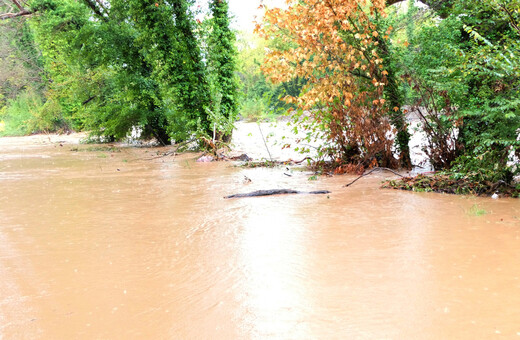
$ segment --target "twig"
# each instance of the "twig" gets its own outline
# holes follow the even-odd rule
[[[157,132],[154,131],[153,133],[156,138],[160,143],[161,144],[163,145],[161,146],[166,146],[166,144],[160,137],[157,133]]]
[[[4,20],[13,18],[21,16],[25,16],[33,14],[33,12],[31,11],[25,10],[15,13],[8,13],[0,14],[0,20]]]
[[[351,182],[345,185],[344,187],[348,187],[353,184],[360,179],[371,174],[372,173],[377,170],[384,170],[389,171],[396,175],[402,177],[406,177],[402,175],[391,169],[383,167],[376,167],[368,172],[361,175]]]
[[[493,184],[490,189],[489,192],[494,192],[502,185],[508,186],[507,185],[506,181],[500,180],[499,181]]]
[[[300,164],[307,160],[312,160],[312,158],[307,156],[308,157],[306,157],[303,159],[299,161],[294,161],[291,163],[296,164]]]
[[[268,147],[265,139],[261,128],[259,123],[258,126],[258,127],[261,134],[262,139],[269,155],[271,163],[272,161],[273,163],[273,161],[270,151]]]

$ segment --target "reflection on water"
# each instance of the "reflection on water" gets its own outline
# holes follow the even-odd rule
[[[241,238],[240,265],[243,269],[244,275],[242,292],[248,320],[251,325],[251,334],[259,338],[304,338],[309,331],[305,321],[307,308],[304,302],[307,298],[305,288],[301,283],[306,276],[308,259],[306,248],[307,229],[301,227],[302,216],[293,216],[296,212],[290,207],[299,203],[292,197],[287,200],[276,198],[257,200],[249,211],[243,225],[244,230]]]
[[[0,339],[94,339],[145,338],[162,339],[468,339],[493,337],[520,338],[520,201],[509,199],[498,200],[381,190],[377,188],[382,177],[367,178],[346,189],[341,186],[349,180],[346,176],[307,181],[309,174],[295,172],[292,177],[283,176],[283,169],[240,169],[225,163],[200,164],[193,161],[194,155],[150,159],[155,150],[123,148],[121,152],[70,152],[70,146],[43,145],[29,148],[8,144],[0,152]],[[300,195],[223,200],[226,194],[273,188],[290,188],[302,190],[329,189],[331,195]],[[475,206],[488,212],[481,217],[474,214]],[[253,180],[245,184],[244,175]]]

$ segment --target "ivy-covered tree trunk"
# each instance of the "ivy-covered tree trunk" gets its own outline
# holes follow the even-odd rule
[[[202,62],[201,53],[196,36],[193,31],[193,19],[190,13],[188,1],[184,0],[176,0],[171,2],[173,13],[175,20],[175,32],[178,45],[177,62],[179,66],[179,70],[171,70],[178,73],[175,78],[182,79],[182,84],[171,84],[177,87],[179,94],[179,100],[183,109],[193,118],[198,117],[201,130],[209,135],[213,132],[210,126],[210,121],[207,110],[209,109],[210,97],[209,85],[204,70],[204,66]],[[171,52],[171,50],[164,53]]]
[[[236,117],[238,106],[238,82],[235,74],[236,68],[236,60],[237,52],[235,46],[236,37],[229,27],[230,22],[228,14],[228,0],[211,0],[209,6],[213,16],[211,20],[211,30],[208,41],[209,63],[211,78],[211,84],[213,92],[214,109],[219,111],[214,113],[219,117],[227,121],[234,121]],[[223,141],[228,141],[231,136],[231,131],[221,131]]]
[[[387,81],[385,89],[385,96],[388,102],[390,120],[392,125],[397,131],[395,142],[400,154],[399,160],[400,162],[400,166],[404,168],[411,168],[410,147],[409,149],[410,136],[407,127],[406,117],[402,109],[404,103],[404,99],[400,91],[396,76],[396,71],[389,48],[385,39],[378,39],[378,49],[379,54],[384,60],[386,70],[388,74],[386,75]]]
[[[210,97],[209,88],[198,42],[193,31],[193,21],[187,0],[175,0],[168,3],[148,1],[134,0],[126,2],[129,8],[129,15],[135,24],[139,34],[138,41],[143,47],[141,52],[148,63],[153,66],[153,77],[158,83],[163,96],[167,99],[163,109],[174,113],[170,120],[170,134],[174,139],[179,140],[189,137],[189,133],[199,129],[206,134],[211,134],[210,122],[207,111],[209,107]]]
[[[156,138],[161,145],[167,145],[171,144],[171,143],[167,128],[168,126],[167,118],[156,105],[152,104],[149,109],[150,115],[147,120],[147,124],[145,125],[143,133],[150,135]]]

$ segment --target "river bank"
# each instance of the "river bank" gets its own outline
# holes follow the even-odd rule
[[[293,127],[286,121],[280,120],[271,122],[237,122],[229,149],[225,151],[226,159],[236,159],[244,155],[251,161],[247,166],[254,167],[276,164],[297,165],[302,170],[308,162],[298,162],[303,160],[307,157],[315,157],[319,141],[311,145],[298,143],[305,137],[305,132],[294,133]],[[500,183],[478,183],[468,182],[463,179],[453,180],[444,175],[432,176],[432,168],[426,155],[422,150],[425,146],[426,138],[417,126],[420,122],[415,116],[409,114],[408,121],[410,125],[411,140],[410,145],[412,162],[416,166],[410,171],[401,171],[400,174],[405,177],[403,180],[389,173],[385,173],[386,182],[383,187],[403,190],[480,195],[491,195],[495,194],[499,197],[519,197],[520,189]],[[142,155],[146,158],[177,157],[176,146],[172,146],[152,148],[153,142],[143,142],[136,140],[130,140],[126,142],[104,144],[98,147],[85,143],[89,136],[85,133],[72,133],[70,134],[44,134],[20,137],[7,137],[1,138],[1,144],[25,147],[49,145],[62,148],[73,145],[78,147],[68,148],[73,151],[109,151],[113,147],[119,148],[132,147],[147,149],[151,155]],[[303,154],[295,150],[296,146],[304,146],[311,151]],[[204,157],[200,160],[211,161],[212,157]],[[308,170],[308,178],[314,178],[312,173]],[[198,158],[200,153],[190,156]],[[290,144],[292,147],[283,147]]]

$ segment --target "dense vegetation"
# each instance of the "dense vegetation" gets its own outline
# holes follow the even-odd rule
[[[230,29],[227,0],[210,0],[208,13],[197,13],[192,0],[158,1],[122,0],[99,1],[95,0],[1,0],[0,24],[0,134],[11,134],[58,130],[88,130],[105,140],[122,139],[133,131],[165,143],[201,137],[228,140],[239,112],[254,119],[289,109],[297,127],[309,130],[308,139],[324,140],[319,152],[320,160],[329,160],[337,172],[359,172],[374,166],[411,168],[409,141],[412,129],[419,129],[426,137],[425,153],[434,169],[442,172],[442,180],[430,183],[455,183],[473,193],[504,192],[515,195],[520,189],[513,179],[520,174],[518,163],[520,152],[520,0],[395,0],[293,1],[283,8],[266,9],[264,21],[257,26],[258,37],[241,33],[237,39]],[[414,188],[413,181],[406,181],[393,187]],[[444,191],[434,186],[427,190]]]
[[[320,137],[326,141],[320,151],[322,156],[333,159],[337,171],[357,171],[376,166],[409,166],[408,147],[410,128],[404,118],[411,110],[420,122],[418,127],[426,136],[427,144],[424,150],[435,170],[441,170],[459,186],[462,181],[482,184],[486,187],[467,192],[507,191],[515,185],[513,179],[520,174],[518,166],[520,121],[520,2],[516,0],[484,0],[476,2],[460,0],[430,1],[346,1],[336,2],[309,0],[293,2],[287,9],[269,9],[264,24],[259,31],[265,38],[283,40],[283,47],[270,50],[263,68],[273,82],[285,82],[296,77],[307,79],[300,96],[286,96],[286,102],[297,104],[299,111],[295,116],[299,123],[315,132],[309,138]],[[414,188],[408,184],[400,188]],[[440,187],[433,190],[443,191]]]
[[[30,19],[22,24],[31,32],[32,44],[40,53],[42,68],[38,75],[46,82],[41,96],[35,95],[40,101],[27,121],[29,125],[39,116],[48,124],[29,126],[22,133],[58,129],[86,129],[107,140],[120,139],[137,130],[143,137],[153,137],[165,144],[172,140],[184,140],[198,135],[229,134],[231,129],[224,123],[235,117],[237,110],[237,89],[234,73],[236,52],[233,48],[234,36],[229,30],[226,1],[213,1],[206,21],[199,24],[194,18],[192,2],[186,0],[166,1],[113,1],[35,0],[28,2]],[[32,91],[28,86],[5,107],[3,115],[6,126],[15,125],[19,112],[14,111]],[[10,93],[12,85],[2,86],[2,92]],[[8,27],[17,23],[13,20],[4,25]],[[209,34],[199,34],[202,28]]]

